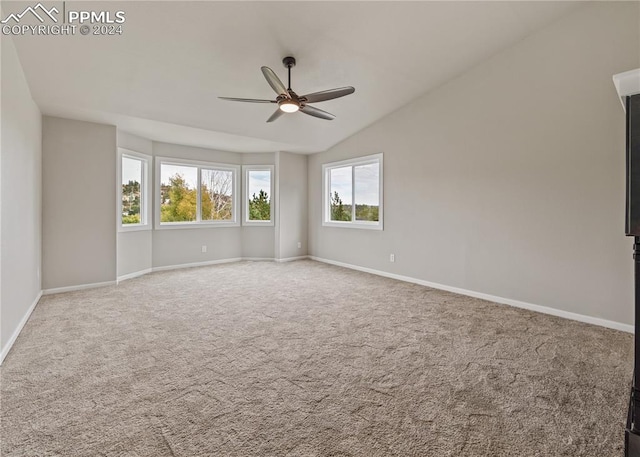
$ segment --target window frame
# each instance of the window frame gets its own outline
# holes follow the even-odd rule
[[[383,230],[383,152],[371,155],[359,157],[333,162],[322,164],[322,226],[358,229]],[[378,221],[359,221],[355,220],[347,221],[335,221],[331,220],[330,198],[331,182],[331,170],[339,168],[351,167],[352,185],[352,217],[355,217],[355,207],[356,203],[355,194],[355,167],[363,165],[367,165],[377,163],[379,166],[379,196]]]
[[[153,160],[152,156],[124,148],[118,148],[117,163],[117,222],[118,232],[141,231],[152,229],[152,197],[152,185],[150,177],[150,168]],[[142,181],[140,187],[141,191],[140,200],[140,208],[141,223],[137,224],[122,224],[122,188],[123,184],[122,179],[122,162],[123,158],[138,160],[142,162]]]
[[[155,202],[154,206],[155,210],[154,226],[156,230],[175,229],[209,228],[218,227],[236,227],[240,226],[239,213],[239,174],[241,169],[240,165],[211,162],[159,156],[155,158]],[[196,221],[172,222],[161,222],[161,170],[163,164],[178,166],[196,167],[197,171],[196,208]],[[223,171],[231,171],[233,183],[232,186],[232,213],[233,217],[230,221],[201,220],[201,203],[202,169],[209,169]]]
[[[242,165],[243,180],[244,179],[242,196],[243,200],[243,213],[242,224],[245,226],[274,226],[275,204],[274,192],[275,186],[275,165]],[[269,196],[270,200],[270,218],[268,221],[260,220],[249,220],[249,173],[252,171],[270,171],[270,192]]]

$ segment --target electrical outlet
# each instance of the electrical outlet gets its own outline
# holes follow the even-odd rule
[[[301,249],[302,248],[302,244],[303,243],[299,242],[297,244],[298,249]]]
[[[395,254],[390,254],[389,259],[390,262],[395,262]]]
[[[202,253],[206,253],[207,251],[207,247],[206,245],[202,245]]]

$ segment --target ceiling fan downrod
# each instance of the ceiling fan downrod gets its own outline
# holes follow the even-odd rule
[[[283,59],[283,63],[284,65],[288,70],[288,88],[287,88],[290,92],[291,88],[291,68],[295,66],[296,65],[296,61],[294,57],[288,56]]]

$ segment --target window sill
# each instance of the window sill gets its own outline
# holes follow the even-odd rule
[[[253,227],[261,226],[263,227],[274,226],[274,222],[272,221],[244,221],[242,226],[255,226]]]
[[[322,224],[322,226],[327,227],[333,227],[355,229],[376,230],[383,231],[383,226],[382,222],[378,223],[373,223],[369,224],[360,222],[360,223],[349,222],[325,221]]]
[[[198,222],[187,222],[183,223],[177,222],[175,223],[162,223],[156,224],[155,229],[158,230],[190,229],[206,229],[217,228],[234,227],[238,227],[241,225],[237,222],[220,222],[216,223]]]
[[[118,227],[118,232],[121,233],[131,232],[142,231],[150,231],[152,228],[150,224],[133,224],[129,225],[122,225]]]

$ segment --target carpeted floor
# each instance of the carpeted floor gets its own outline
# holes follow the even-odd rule
[[[1,456],[435,456],[622,456],[624,423],[632,363],[632,335],[309,261],[281,264],[247,262],[150,274],[112,287],[43,297],[1,369]]]

